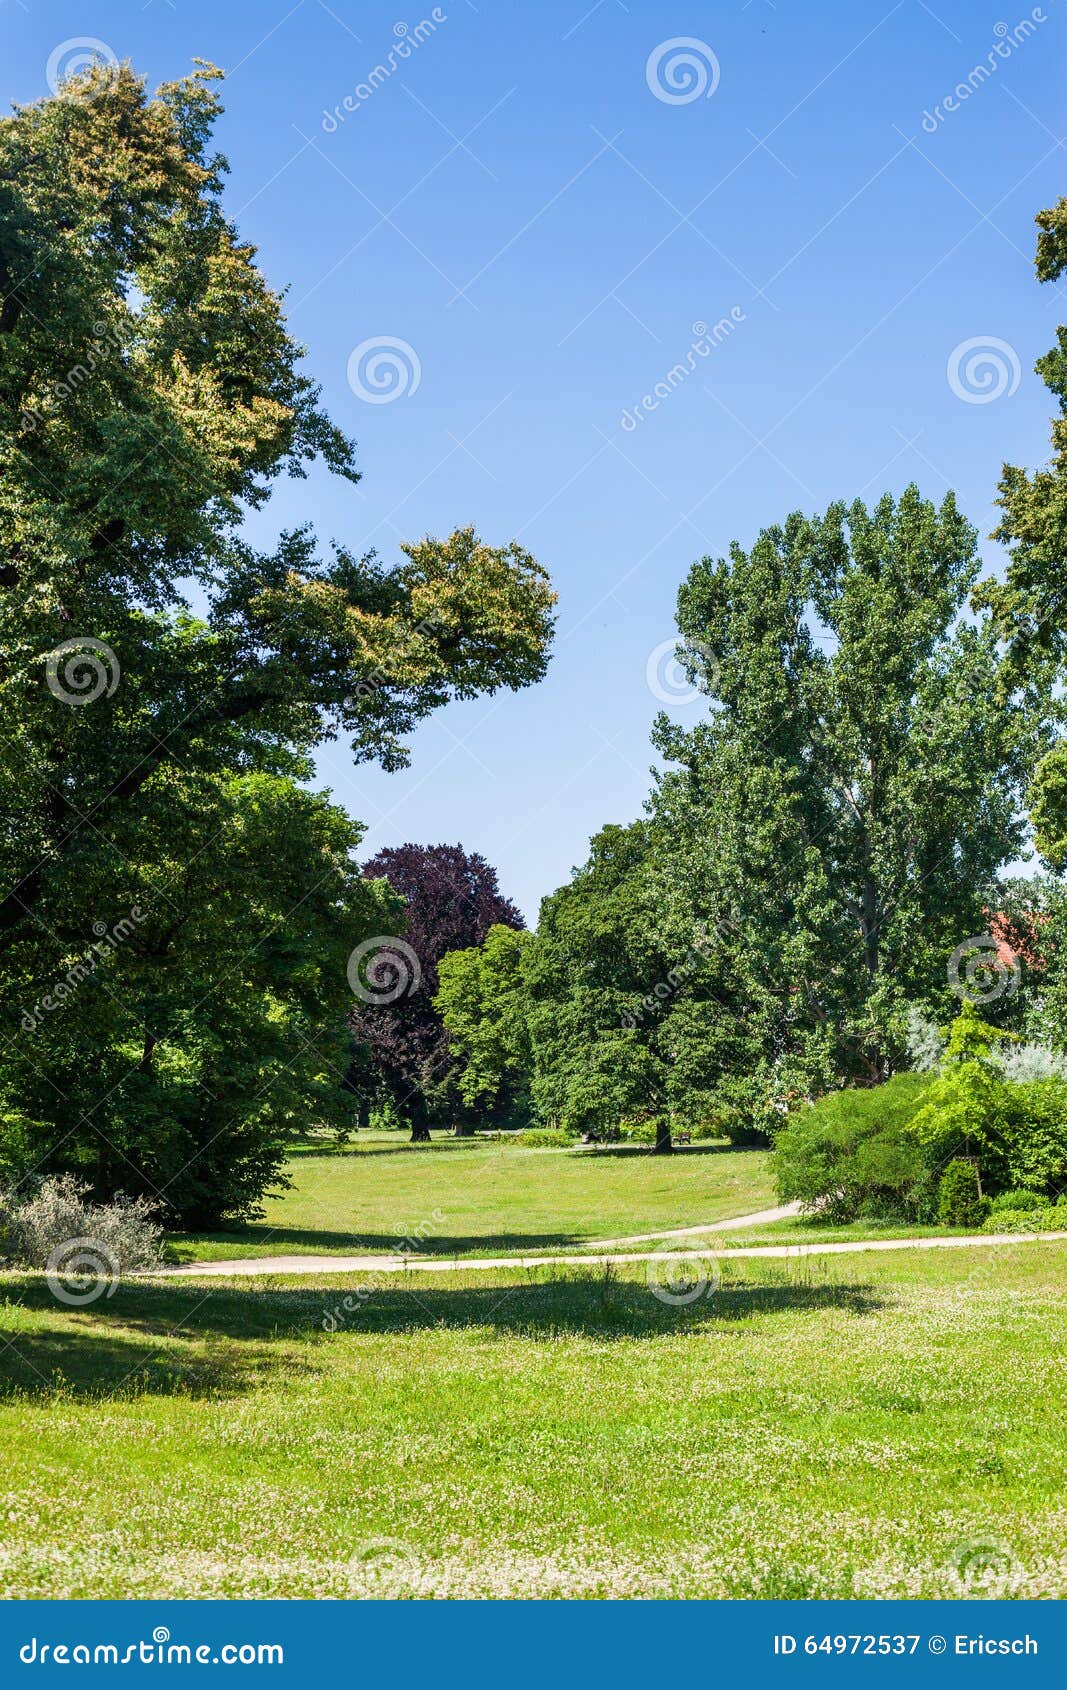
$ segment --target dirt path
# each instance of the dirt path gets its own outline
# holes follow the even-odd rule
[[[912,1249],[949,1249],[1059,1241],[1067,1238],[1067,1230],[1034,1234],[996,1233],[978,1235],[806,1244],[753,1246],[728,1249],[680,1249],[655,1252],[451,1259],[390,1255],[368,1256],[274,1256],[187,1264],[161,1271],[169,1276],[210,1277],[252,1277],[298,1274],[364,1273],[370,1275],[416,1271],[423,1273],[473,1272],[544,1267],[646,1263],[654,1256],[659,1261],[712,1255],[717,1260],[761,1258],[784,1258]]]
[[[591,1241],[582,1248],[607,1250],[622,1246],[721,1231],[756,1228],[800,1213],[800,1202],[793,1202],[788,1204],[716,1222],[652,1233],[609,1239]]]

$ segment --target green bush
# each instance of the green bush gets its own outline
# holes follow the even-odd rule
[[[990,1206],[990,1215],[1032,1210],[1047,1206],[1047,1199],[1038,1192],[1018,1188],[1005,1191],[992,1199]]]
[[[575,1135],[560,1128],[526,1128],[516,1134],[506,1134],[501,1136],[501,1142],[512,1143],[527,1148],[571,1148],[577,1143]]]
[[[902,1073],[878,1087],[847,1089],[831,1093],[786,1117],[776,1137],[772,1161],[780,1195],[835,1222],[850,1221],[861,1212],[877,1212],[888,1218],[917,1219],[929,1186],[929,1170],[921,1147],[906,1129],[926,1100],[931,1082],[928,1076]]]
[[[657,1122],[653,1119],[641,1117],[626,1119],[619,1122],[619,1132],[623,1141],[627,1143],[654,1146],[657,1136]]]
[[[1056,1204],[1046,1204],[1040,1208],[1023,1211],[1011,1210],[990,1213],[983,1225],[983,1231],[997,1233],[1027,1233],[1061,1231],[1067,1232],[1067,1201]]]
[[[981,1194],[978,1169],[974,1162],[954,1158],[948,1164],[940,1180],[938,1218],[942,1225],[954,1227],[978,1227],[985,1221],[990,1209],[989,1199]]]
[[[1008,1168],[1012,1185],[1044,1192],[1055,1191],[1067,1185],[1067,1081],[1056,1076],[1006,1087],[1003,1114]]]

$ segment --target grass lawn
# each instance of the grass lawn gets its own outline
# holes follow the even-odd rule
[[[267,1202],[264,1222],[207,1237],[174,1236],[172,1249],[179,1260],[214,1260],[266,1254],[382,1252],[408,1237],[410,1252],[440,1255],[519,1253],[564,1250],[595,1239],[703,1223],[760,1210],[776,1203],[765,1152],[733,1149],[724,1144],[697,1145],[659,1159],[644,1149],[542,1150],[489,1141],[441,1139],[428,1148],[412,1147],[395,1135],[362,1135],[354,1152],[296,1155],[287,1168],[294,1187]]]
[[[0,1278],[0,1429],[4,1450],[0,1593],[9,1596],[681,1595],[742,1597],[1000,1595],[1067,1597],[1067,1245],[1050,1242],[954,1252],[727,1263],[719,1291],[677,1307],[651,1294],[641,1264],[613,1271],[545,1269],[385,1280],[342,1310],[358,1284],[348,1275],[302,1280],[128,1282],[84,1311],[57,1305],[37,1275]]]

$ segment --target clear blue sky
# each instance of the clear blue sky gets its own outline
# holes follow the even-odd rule
[[[528,915],[584,856],[593,830],[637,815],[649,786],[649,727],[660,702],[645,680],[649,654],[672,637],[675,592],[690,562],[800,508],[918,483],[933,497],[951,485],[984,535],[1002,459],[1032,463],[1046,456],[1049,400],[1031,367],[1067,314],[1064,293],[1033,280],[1033,214],[1067,190],[1064,2],[941,0],[684,3],[680,0],[446,0],[439,8],[409,0],[225,0],[62,0],[44,7],[3,0],[5,97],[24,101],[45,93],[48,59],[92,37],[160,81],[207,57],[229,71],[219,143],[232,162],[228,204],[275,284],[290,284],[289,315],[337,421],[358,438],[364,480],[358,490],[321,476],[285,486],[249,527],[257,543],[310,516],[323,536],[394,557],[397,540],[473,522],[494,543],[516,536],[550,568],[561,596],[558,640],[548,679],[536,690],[451,707],[417,732],[410,771],[353,770],[339,744],[321,760],[322,780],[368,827],[367,846],[457,840],[486,854]],[[418,357],[419,384],[387,403],[367,403],[347,380],[352,349],[383,336],[406,341]],[[697,98],[666,102],[649,87],[649,55],[681,36],[701,42],[693,69]],[[694,323],[713,324],[734,311],[732,331],[634,428],[620,422],[691,351]],[[977,404],[954,393],[946,367],[957,346],[991,337],[1004,345],[984,373],[999,396]],[[995,67],[946,112],[943,99],[992,56]],[[389,73],[343,113],[377,64]],[[427,19],[406,59],[388,52]],[[672,713],[691,722],[701,706],[678,702]],[[1017,23],[1037,15],[1032,35],[1015,40]]]

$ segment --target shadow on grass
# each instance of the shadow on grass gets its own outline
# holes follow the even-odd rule
[[[674,1144],[670,1153],[657,1159],[668,1164],[673,1159],[699,1156],[738,1155],[754,1153],[766,1154],[766,1147],[746,1145],[740,1146],[727,1141],[718,1140],[687,1145]],[[586,1155],[602,1158],[620,1157],[624,1158],[643,1157],[652,1157],[655,1153],[650,1145],[635,1144],[591,1145],[579,1145],[575,1147]]]
[[[174,1259],[189,1262],[201,1259],[189,1246],[200,1244],[253,1247],[265,1254],[284,1253],[280,1246],[317,1255],[332,1252],[387,1255],[402,1249],[406,1254],[451,1257],[476,1251],[489,1251],[511,1255],[557,1248],[578,1249],[589,1243],[588,1238],[571,1233],[520,1234],[511,1230],[497,1234],[459,1235],[429,1235],[408,1241],[399,1233],[338,1232],[254,1224],[243,1228],[206,1234],[169,1233],[167,1241],[173,1248]]]
[[[727,1284],[684,1303],[664,1302],[641,1280],[620,1280],[613,1270],[544,1272],[512,1282],[456,1287],[345,1281],[296,1288],[123,1282],[110,1297],[79,1311],[56,1304],[42,1278],[23,1274],[5,1280],[0,1289],[22,1311],[17,1325],[0,1320],[9,1341],[0,1353],[0,1399],[114,1399],[154,1395],[212,1398],[248,1394],[281,1372],[298,1386],[300,1373],[309,1376],[347,1363],[333,1346],[359,1336],[410,1335],[421,1332],[477,1330],[536,1341],[588,1337],[605,1343],[692,1333],[695,1338],[723,1335],[758,1317],[840,1310],[860,1318],[877,1313],[888,1300],[870,1285],[817,1283],[770,1274],[759,1283]]]

